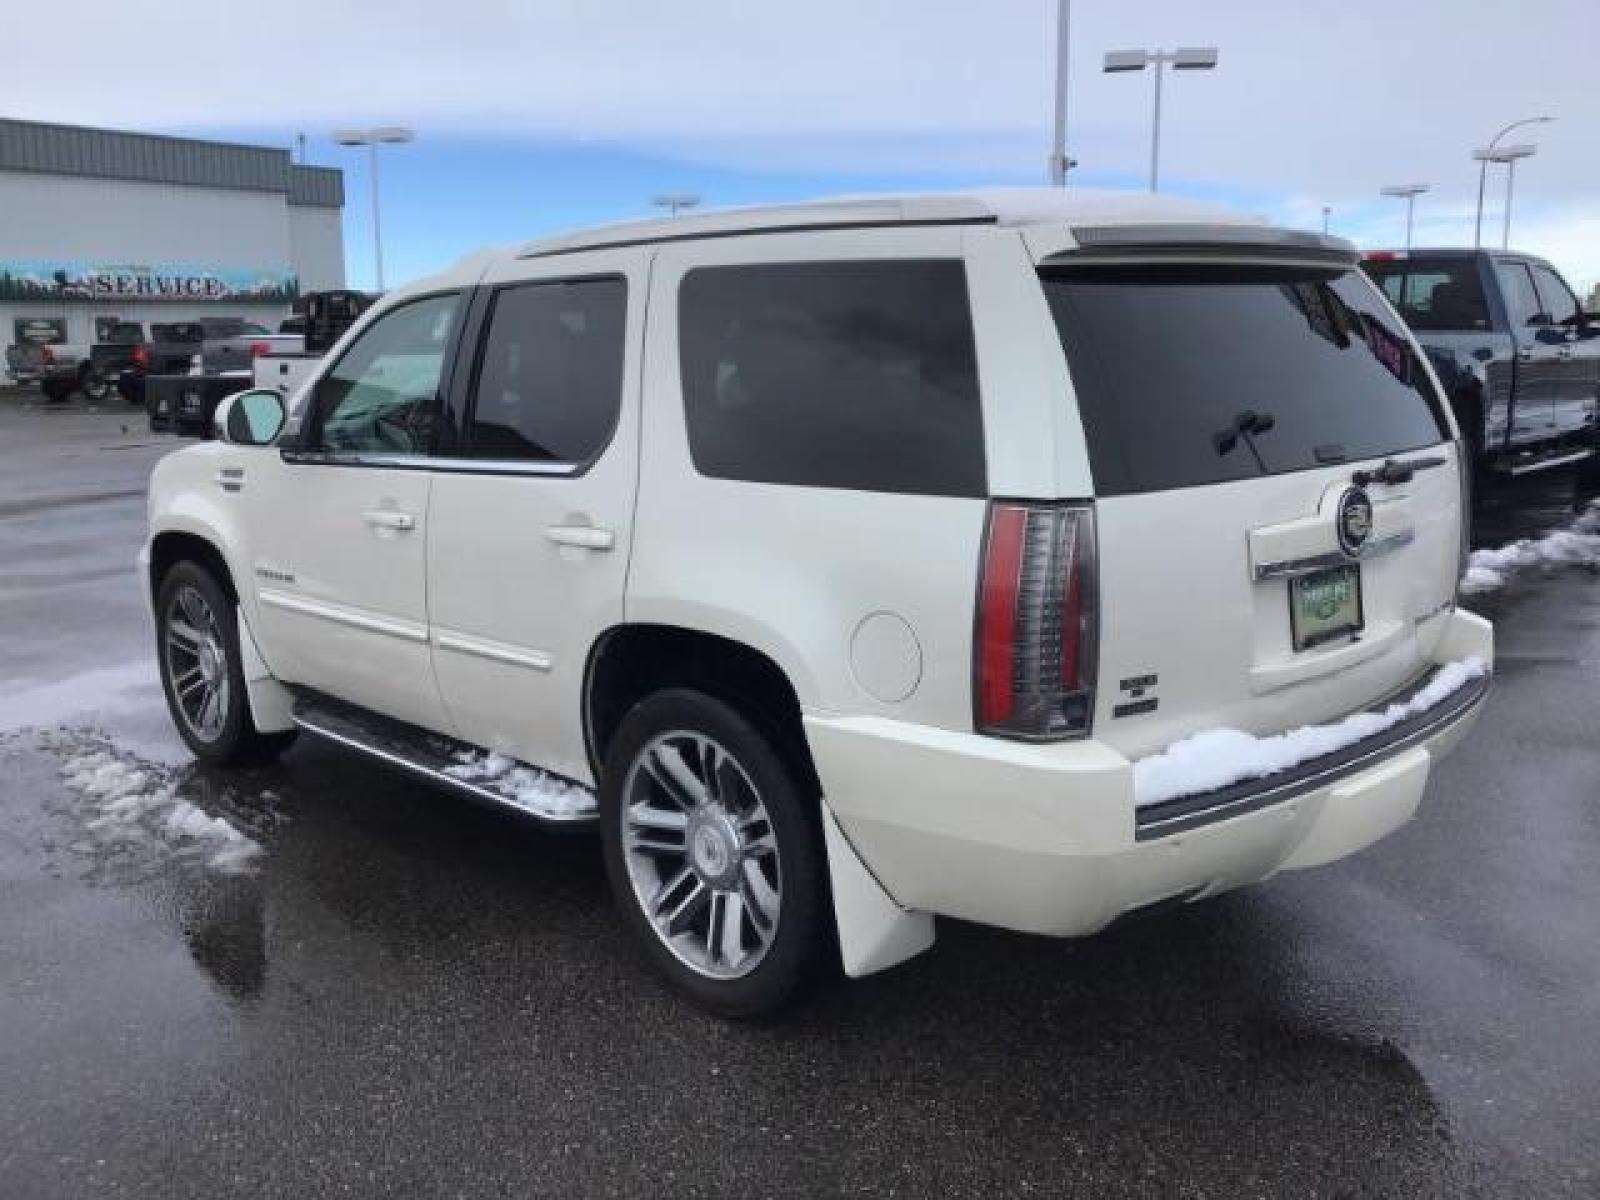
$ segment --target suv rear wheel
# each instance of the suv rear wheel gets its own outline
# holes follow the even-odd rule
[[[823,943],[825,902],[819,830],[805,790],[763,734],[725,703],[690,689],[656,693],[630,710],[613,738],[604,765],[600,804],[605,863],[618,906],[654,966],[675,986],[709,1010],[728,1017],[751,1017],[773,1010],[790,997],[809,972]]]
[[[189,560],[174,565],[162,579],[156,606],[159,669],[171,716],[184,741],[199,760],[219,766],[261,762],[277,755],[295,739],[293,731],[265,734],[257,730],[250,716],[234,606],[216,579],[206,568]]]

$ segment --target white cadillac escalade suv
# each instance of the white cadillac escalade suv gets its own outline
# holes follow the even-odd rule
[[[1404,824],[1418,808],[1432,763],[1465,733],[1488,692],[1492,628],[1455,605],[1464,543],[1463,474],[1452,419],[1425,358],[1345,243],[1144,195],[1024,191],[820,202],[611,226],[488,255],[389,295],[343,338],[292,406],[271,390],[241,393],[217,414],[221,440],[172,453],[154,471],[144,560],[166,695],[179,731],[199,759],[225,764],[276,753],[301,729],[558,826],[595,826],[619,907],[657,968],[700,1003],[727,1015],[776,1006],[835,943],[849,975],[878,971],[928,947],[939,915],[1053,935],[1084,935],[1141,906],[1191,900],[1351,854]]]

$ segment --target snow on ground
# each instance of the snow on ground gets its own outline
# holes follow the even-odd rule
[[[564,817],[592,813],[596,808],[595,796],[591,790],[521,763],[503,754],[464,751],[456,753],[457,765],[443,769],[446,775],[490,790],[517,807],[545,817]]]
[[[211,816],[178,795],[178,785],[165,770],[102,746],[69,749],[60,769],[65,784],[89,803],[90,811],[84,826],[95,839],[105,843],[163,845],[184,856],[199,859],[209,868],[229,875],[250,870],[262,847],[223,818]]]
[[[1549,569],[1574,565],[1600,570],[1600,500],[1592,502],[1582,515],[1566,529],[1557,530],[1535,539],[1520,539],[1501,547],[1481,549],[1471,553],[1468,569],[1462,580],[1461,589],[1464,594],[1480,594],[1500,589],[1517,572],[1537,567]]]
[[[1444,665],[1430,682],[1407,701],[1394,703],[1380,712],[1359,712],[1334,723],[1302,727],[1263,737],[1228,728],[1205,731],[1174,743],[1162,752],[1134,762],[1135,804],[1141,807],[1220,788],[1249,779],[1265,777],[1341,749],[1386,730],[1440,703],[1470,681],[1489,672],[1489,665],[1482,658],[1472,657]]]
[[[134,660],[44,680],[26,678],[12,682],[0,696],[0,735],[28,729],[47,730],[67,725],[100,730],[114,737],[117,743],[139,757],[177,768],[193,759],[172,729],[153,653]]]

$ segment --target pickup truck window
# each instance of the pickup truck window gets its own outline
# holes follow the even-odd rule
[[[1521,263],[1511,262],[1503,262],[1495,264],[1507,308],[1509,322],[1513,328],[1518,329],[1544,322],[1540,320],[1545,314],[1527,267]]]
[[[1362,265],[1366,273],[1377,282],[1412,330],[1437,332],[1488,330],[1491,324],[1476,261],[1469,259],[1410,259],[1370,260]]]
[[[354,342],[316,386],[308,448],[339,454],[426,454],[430,448],[440,377],[461,304],[458,293],[425,298],[397,307],[376,320]]]
[[[1537,264],[1533,269],[1536,287],[1543,311],[1549,314],[1555,324],[1574,326],[1580,323],[1581,317],[1577,301],[1560,276],[1551,268]]]
[[[1248,266],[1151,266],[1053,269],[1043,275],[1043,287],[1062,340],[1078,399],[1098,495],[1105,496],[1152,492],[1311,469],[1412,451],[1445,441],[1441,403],[1408,340],[1360,271]]]
[[[584,463],[596,457],[609,440],[621,406],[627,285],[623,278],[592,278],[579,280],[542,282],[505,288],[496,293],[477,377],[467,455],[477,458]]]

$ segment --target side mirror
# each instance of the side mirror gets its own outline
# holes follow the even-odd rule
[[[227,443],[244,446],[262,446],[271,443],[281,431],[286,421],[286,413],[282,396],[275,389],[253,389],[230,395],[218,404],[214,417],[216,435]]]
[[[1526,324],[1531,327],[1545,327],[1553,324],[1553,318],[1549,313],[1543,312],[1536,312],[1528,318]]]

